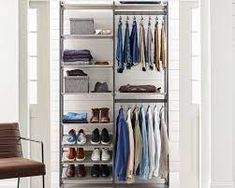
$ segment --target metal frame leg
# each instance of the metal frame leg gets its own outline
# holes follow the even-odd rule
[[[43,188],[45,188],[45,177],[43,175],[42,178]]]
[[[20,188],[20,178],[18,178],[17,183],[17,188]]]

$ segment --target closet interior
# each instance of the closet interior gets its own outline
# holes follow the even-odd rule
[[[143,184],[168,187],[169,183],[169,141],[168,80],[168,3],[157,1],[141,2],[127,1],[113,2],[113,4],[100,3],[95,4],[89,3],[75,3],[75,1],[60,1],[60,8],[60,186],[74,185],[85,186],[96,185],[109,186],[136,185]]]

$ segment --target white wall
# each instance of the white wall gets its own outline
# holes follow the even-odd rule
[[[14,0],[10,0],[6,1],[0,1],[0,23],[1,27],[0,32],[0,66],[1,64],[0,73],[0,122],[7,122],[18,121],[19,117],[18,112],[19,112],[18,107],[18,101],[19,103],[18,94],[18,1]],[[11,188],[16,187],[16,180],[5,180],[0,182],[0,188]]]
[[[18,121],[18,1],[14,0],[10,0],[6,1],[0,1],[0,23],[1,27],[0,32],[0,55],[1,53],[0,59],[1,63],[0,74],[1,78],[0,79],[0,122]]]

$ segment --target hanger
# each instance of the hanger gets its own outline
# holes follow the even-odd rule
[[[136,21],[136,16],[134,16],[133,21]]]
[[[151,16],[149,16],[148,26],[151,26]]]
[[[122,16],[120,16],[119,19],[119,23],[123,22],[122,21]]]

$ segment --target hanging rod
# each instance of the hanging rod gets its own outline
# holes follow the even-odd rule
[[[157,10],[150,11],[142,10],[133,10],[129,11],[117,10],[119,11],[115,11],[115,15],[167,15],[167,11]]]
[[[167,103],[168,100],[166,99],[115,99],[115,103]]]

